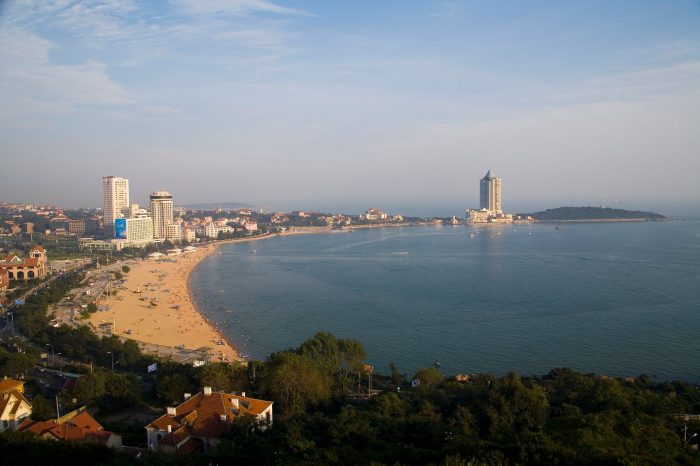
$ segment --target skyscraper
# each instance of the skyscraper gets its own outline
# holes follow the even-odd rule
[[[480,182],[480,209],[484,209],[498,214],[502,213],[501,194],[501,178],[495,177],[490,169],[485,176]]]
[[[110,237],[114,237],[115,218],[123,218],[122,210],[129,207],[129,188],[128,179],[112,176],[105,176],[103,179],[103,220],[105,233]]]
[[[155,239],[166,239],[168,236],[168,226],[173,223],[173,207],[172,194],[165,191],[160,191],[156,192],[153,192],[150,197],[151,217],[153,221],[153,235]]]

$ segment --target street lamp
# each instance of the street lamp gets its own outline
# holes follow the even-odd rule
[[[111,351],[106,354],[110,354],[111,358],[111,371],[114,372],[114,355]]]
[[[59,375],[62,375],[62,366],[59,366]],[[62,353],[60,352],[55,354],[57,355],[55,356],[60,356]],[[54,358],[54,365],[55,363],[55,357]]]

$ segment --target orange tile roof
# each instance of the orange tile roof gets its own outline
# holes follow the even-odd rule
[[[178,453],[183,454],[188,454],[198,452],[203,449],[203,445],[200,439],[194,438],[190,438],[182,445],[177,449]]]
[[[103,426],[96,420],[87,412],[87,411],[83,411],[68,421],[69,422],[85,430],[90,431],[99,431],[103,430]]]
[[[26,420],[19,426],[18,431],[27,431],[39,436],[51,435],[59,440],[70,441],[88,439],[92,439],[104,443],[114,434],[105,430],[87,411],[83,411],[65,422],[56,422],[55,420],[45,421],[38,421]]]
[[[210,395],[204,395],[203,392],[199,392],[177,407],[174,415],[166,414],[148,424],[145,428],[152,428],[163,431],[167,430],[167,425],[171,426],[173,438],[181,428],[189,434],[207,437],[219,437],[230,431],[230,426],[239,416],[258,416],[271,406],[273,402],[219,392],[214,392]],[[238,400],[239,406],[235,407],[233,400]],[[221,420],[222,415],[226,415],[226,421]]]
[[[22,390],[24,382],[18,380],[12,379],[4,379],[0,381],[0,394],[10,390]]]

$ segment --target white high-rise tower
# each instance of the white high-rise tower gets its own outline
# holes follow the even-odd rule
[[[151,217],[153,221],[153,235],[155,239],[165,239],[169,237],[168,232],[168,226],[173,224],[173,207],[172,194],[165,191],[160,191],[156,192],[153,192],[150,197],[150,203]]]
[[[128,179],[112,176],[105,176],[103,179],[103,217],[105,233],[110,237],[114,237],[115,225],[115,219],[124,217],[122,211],[129,207],[129,186]]]
[[[490,169],[485,176],[480,182],[480,209],[484,209],[498,214],[502,214],[501,191],[501,178],[494,176]]]

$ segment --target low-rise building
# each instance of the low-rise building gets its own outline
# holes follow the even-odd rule
[[[9,255],[0,260],[0,268],[7,271],[9,280],[28,280],[36,278],[40,279],[45,277],[47,272],[47,262],[45,249],[41,246],[35,246],[30,249],[29,257],[23,259],[17,255]]]
[[[206,237],[216,239],[221,231],[222,232],[227,233],[231,233],[235,232],[235,228],[228,226],[217,226],[215,222],[210,222],[205,224],[202,231]]]
[[[65,415],[55,420],[44,421],[24,420],[17,430],[31,433],[44,439],[58,441],[91,441],[96,442],[105,446],[117,449],[122,446],[122,440],[121,436],[112,432],[108,431],[85,410],[81,408]]]
[[[0,380],[0,432],[11,430],[16,431],[25,419],[31,417],[32,409],[31,403],[24,397],[24,382],[17,380],[4,378],[6,379]]]
[[[363,216],[366,220],[371,221],[379,221],[386,220],[388,217],[387,213],[375,208],[372,208],[367,210]]]
[[[79,250],[85,250],[106,251],[114,250],[118,247],[116,244],[108,241],[96,240],[91,239],[93,238],[79,238]]]
[[[182,229],[181,224],[177,223],[172,223],[165,226],[166,239],[171,241],[180,242],[182,239]]]
[[[253,232],[258,231],[258,225],[257,221],[253,220],[248,220],[244,222],[244,227],[247,232]]]
[[[222,437],[230,433],[233,424],[243,417],[248,417],[258,422],[261,429],[265,429],[273,424],[272,402],[246,397],[244,393],[238,395],[212,391],[211,387],[204,387],[203,391],[191,396],[185,393],[185,401],[177,407],[168,407],[165,415],[146,425],[148,449],[168,453],[183,453],[208,452],[216,447]]]

